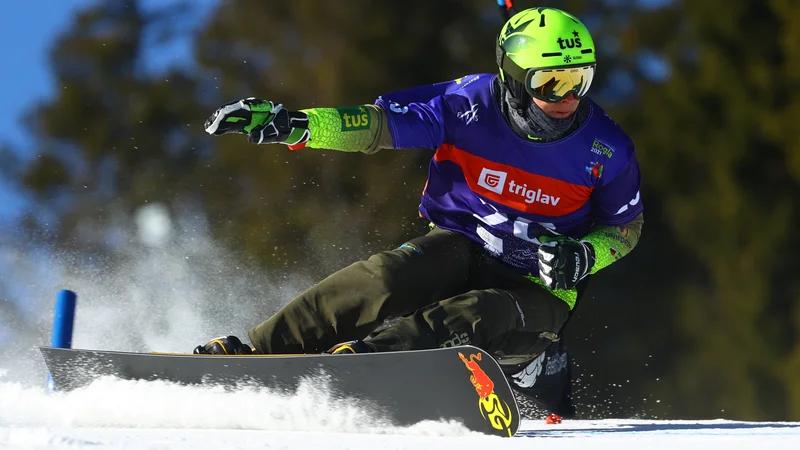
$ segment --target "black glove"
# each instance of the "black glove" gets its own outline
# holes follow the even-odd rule
[[[561,237],[556,238],[542,237],[538,251],[539,277],[546,287],[553,289],[573,289],[577,283],[588,275],[594,266],[596,261],[594,249],[590,242],[584,240],[578,241],[574,239]]]
[[[285,110],[282,105],[269,101],[256,99],[252,97],[226,104],[215,111],[205,122],[205,129],[207,133],[214,135],[220,135],[232,133],[247,134],[249,142],[257,144],[282,143],[297,148],[302,147],[310,137],[310,133],[308,129],[308,114],[304,112]]]
[[[200,345],[195,348],[193,352],[195,354],[222,355],[232,355],[253,354],[254,352],[250,346],[243,344],[239,338],[231,335],[214,338],[204,345]]]

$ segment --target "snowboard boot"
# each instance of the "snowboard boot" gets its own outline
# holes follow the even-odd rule
[[[351,341],[345,342],[336,345],[326,352],[333,355],[347,354],[366,353],[370,353],[375,352],[375,349],[369,344],[361,340],[355,340]]]
[[[197,346],[192,353],[196,354],[219,355],[247,355],[255,353],[251,347],[242,343],[240,339],[235,336],[222,336],[210,340],[207,344]]]

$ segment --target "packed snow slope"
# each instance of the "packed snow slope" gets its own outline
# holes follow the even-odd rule
[[[472,450],[526,448],[591,449],[717,449],[748,449],[760,447],[773,449],[800,449],[800,423],[762,423],[723,421],[674,421],[628,420],[570,421],[557,425],[547,425],[542,421],[525,421],[518,435],[511,439],[496,438],[468,432],[457,423],[427,422],[404,428],[395,427],[381,418],[367,415],[345,399],[334,399],[327,395],[323,386],[305,384],[293,395],[260,389],[226,392],[221,389],[181,386],[158,382],[125,381],[105,377],[82,389],[71,392],[48,394],[43,387],[33,387],[12,382],[3,382],[0,377],[0,448],[23,449],[193,449],[329,449],[384,450],[424,448]]]

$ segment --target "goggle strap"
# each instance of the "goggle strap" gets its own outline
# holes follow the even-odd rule
[[[507,74],[524,85],[526,78],[526,70],[523,69],[506,56],[506,52],[502,47],[498,45],[496,51],[497,63],[500,68]]]

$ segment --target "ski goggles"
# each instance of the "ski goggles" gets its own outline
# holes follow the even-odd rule
[[[595,72],[595,64],[583,66],[528,70],[525,79],[525,90],[533,97],[546,102],[558,102],[565,98],[571,93],[579,100],[586,96],[593,80]]]
[[[590,64],[532,69],[523,69],[506,56],[502,48],[498,46],[497,57],[499,67],[509,76],[518,81],[523,82],[525,90],[533,97],[540,100],[553,103],[563,100],[571,93],[579,100],[586,96],[595,75],[596,64]]]

